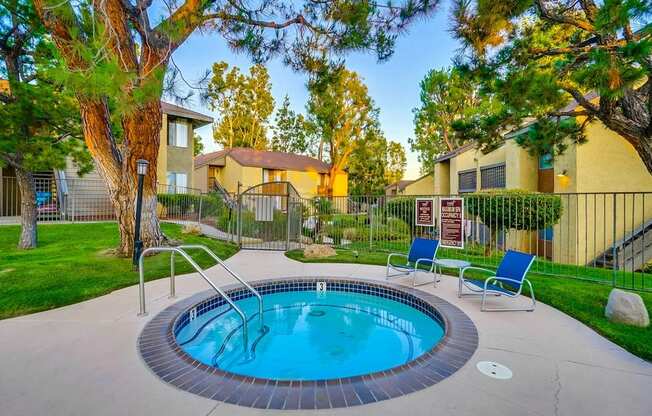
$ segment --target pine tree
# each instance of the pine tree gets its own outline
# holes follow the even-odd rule
[[[36,191],[34,172],[65,168],[68,155],[77,162],[81,172],[89,170],[91,166],[89,157],[80,138],[79,112],[73,97],[56,84],[50,76],[52,67],[56,63],[57,57],[36,15],[31,1],[16,0],[0,3],[0,77],[6,80],[0,86],[0,167],[7,166],[14,168],[20,194],[21,206],[21,232],[18,248],[35,248],[37,244],[37,220]]]

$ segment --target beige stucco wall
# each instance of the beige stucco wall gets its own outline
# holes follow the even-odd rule
[[[413,182],[405,187],[403,195],[431,195],[435,193],[435,183],[433,173],[422,177]]]
[[[450,161],[445,161],[440,163],[435,164],[434,169],[434,193],[438,195],[446,195],[450,194]]]
[[[159,152],[157,162],[157,181],[161,184],[167,184],[167,172],[186,173],[187,177],[187,186],[191,188],[196,188],[194,176],[193,155],[193,142],[194,130],[191,120],[186,120],[188,131],[188,146],[184,148],[168,146],[168,121],[169,119],[167,114],[163,114],[162,119],[162,126],[160,136]]]
[[[186,173],[187,179],[188,187],[193,187],[194,182],[193,179],[194,174],[193,161],[193,132],[192,123],[185,119],[188,133],[187,147],[183,147],[167,146],[167,168],[166,172]],[[166,131],[165,141],[167,144],[167,133]]]
[[[538,159],[532,156],[514,140],[507,140],[502,147],[504,150],[504,161],[506,165],[506,189],[520,189],[532,191],[537,191],[538,185]]]
[[[193,187],[203,192],[208,192],[208,165],[205,165],[194,169],[193,174]]]
[[[449,189],[451,194],[459,194],[459,187],[458,172],[473,169],[477,169],[477,161],[475,160],[476,152],[474,149],[470,149],[450,159],[449,166],[450,164],[450,185]]]

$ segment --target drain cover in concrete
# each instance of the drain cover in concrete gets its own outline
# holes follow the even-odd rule
[[[492,378],[504,380],[512,378],[512,371],[507,367],[501,364],[495,362],[487,361],[479,361],[476,366],[479,371],[484,374]]]

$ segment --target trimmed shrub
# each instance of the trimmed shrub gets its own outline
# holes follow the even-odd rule
[[[534,230],[541,230],[557,224],[562,216],[563,210],[561,198],[557,195],[538,193],[520,190],[495,190],[476,193],[465,196],[465,205],[467,213],[473,217],[479,217],[483,223],[493,229]]]
[[[533,231],[545,229],[558,223],[563,212],[562,202],[560,197],[556,195],[537,193],[521,190],[494,190],[476,193],[465,196],[465,208],[468,214],[472,218],[478,217],[484,225],[490,227],[491,241],[497,241],[498,233],[503,230],[524,230]],[[485,246],[485,255],[489,255],[491,251],[491,243]]]

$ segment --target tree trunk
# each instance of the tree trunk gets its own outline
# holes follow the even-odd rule
[[[105,181],[119,227],[120,236],[119,255],[132,256],[135,231],[135,210],[137,194],[137,159],[144,159],[149,162],[148,171],[144,181],[143,194],[143,205],[141,227],[141,237],[144,247],[159,246],[165,241],[156,213],[157,202],[156,197],[156,169],[160,138],[161,118],[160,102],[156,101],[150,102],[137,111],[123,118],[124,139],[122,143],[123,152],[119,152],[112,135],[109,119],[109,113],[105,103],[97,100],[86,100],[82,98],[80,104],[86,143],[97,165],[98,171]]]
[[[36,194],[34,179],[32,173],[19,168],[15,169],[21,200],[21,230],[20,239],[18,244],[18,248],[23,249],[27,249],[36,248],[37,244],[37,217]]]

